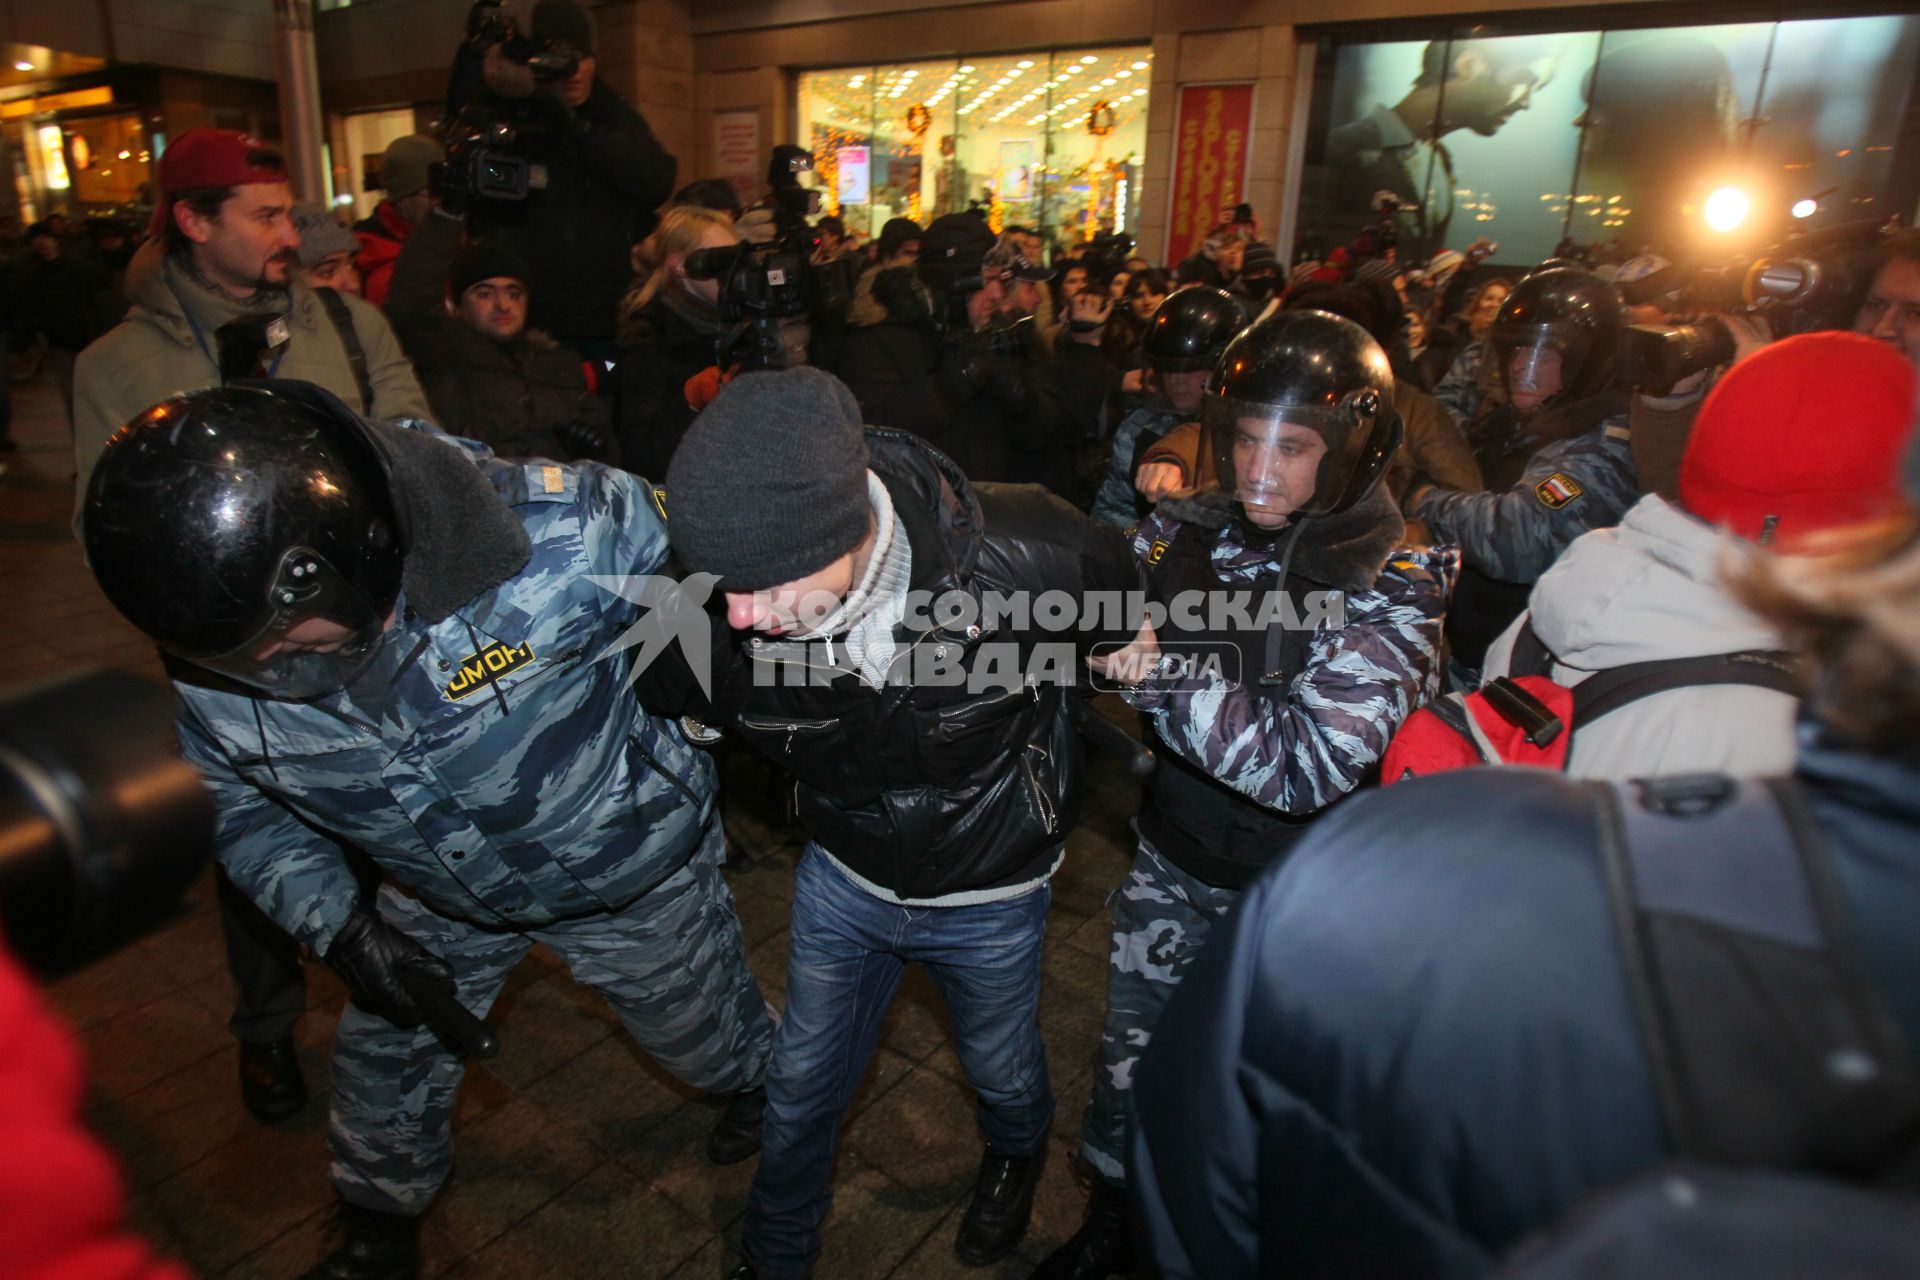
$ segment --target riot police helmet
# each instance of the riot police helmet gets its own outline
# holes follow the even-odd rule
[[[1149,321],[1142,342],[1142,353],[1146,364],[1159,373],[1213,371],[1231,340],[1247,327],[1250,318],[1241,302],[1225,289],[1208,286],[1194,286],[1176,291],[1161,302]]]
[[[1403,433],[1394,404],[1394,377],[1384,350],[1360,325],[1328,313],[1310,309],[1272,313],[1249,327],[1229,345],[1209,385],[1203,417],[1220,487],[1238,502],[1250,523],[1268,530],[1301,518],[1345,512],[1366,497],[1379,481]]]
[[[1622,307],[1614,287],[1582,266],[1558,263],[1537,269],[1519,281],[1499,310],[1488,337],[1497,367],[1514,407],[1524,412],[1555,401],[1584,399],[1604,391],[1614,378],[1615,358],[1624,324]]]
[[[84,541],[91,568],[113,606],[168,653],[273,696],[290,699],[313,698],[349,685],[376,653],[400,594],[406,538],[387,453],[373,430],[335,397],[304,382],[264,381],[192,391],[159,402],[130,421],[110,439],[91,479],[83,510]]]

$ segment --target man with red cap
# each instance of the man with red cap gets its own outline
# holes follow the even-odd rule
[[[1915,372],[1891,347],[1857,334],[1824,330],[1770,344],[1731,368],[1713,389],[1698,416],[1679,469],[1677,502],[1649,493],[1628,510],[1619,527],[1594,530],[1575,540],[1532,589],[1529,611],[1489,648],[1485,680],[1513,673],[1515,647],[1527,631],[1549,652],[1551,678],[1568,687],[1627,664],[1782,651],[1788,647],[1780,633],[1732,595],[1721,573],[1729,549],[1750,544],[1792,555],[1829,530],[1881,516],[1899,504],[1898,469],[1914,405]],[[1759,684],[1734,682],[1693,685],[1650,694],[1575,729],[1567,770],[1576,776],[1613,779],[1707,772],[1759,777],[1792,771],[1797,697]]]
[[[94,467],[109,436],[148,407],[170,395],[264,374],[315,383],[371,418],[429,418],[428,404],[386,318],[359,297],[310,288],[297,277],[299,238],[292,215],[294,202],[284,159],[262,141],[237,131],[202,127],[183,134],[164,151],[157,169],[157,200],[149,239],[129,265],[124,289],[133,305],[123,321],[80,353],[75,366],[76,533]],[[231,1025],[241,1044],[240,1083],[245,1105],[262,1121],[282,1120],[300,1110],[306,1097],[291,1035],[305,1002],[297,944],[221,877],[221,922],[238,996]]]
[[[125,422],[166,395],[262,374],[314,382],[374,418],[429,417],[427,402],[391,329],[379,310],[357,298],[315,292],[297,279],[298,234],[291,216],[294,202],[284,159],[266,143],[239,131],[201,127],[181,135],[162,153],[157,170],[157,202],[148,240],[129,266],[124,289],[133,305],[125,319],[81,354],[75,369],[77,505],[82,507],[92,470],[106,439]]]

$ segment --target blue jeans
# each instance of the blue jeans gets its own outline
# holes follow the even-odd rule
[[[766,1079],[767,1103],[762,1154],[748,1201],[743,1250],[765,1280],[788,1280],[809,1275],[820,1248],[820,1228],[831,1202],[830,1176],[842,1120],[875,1047],[881,1023],[909,960],[926,965],[950,1011],[959,1059],[979,1098],[978,1121],[988,1147],[1003,1154],[1032,1156],[1045,1142],[1054,1107],[1038,1024],[1041,949],[1050,897],[1049,885],[1007,901],[947,908],[901,907],[865,893],[811,844],[798,867],[791,925],[786,1015],[777,1033]]]

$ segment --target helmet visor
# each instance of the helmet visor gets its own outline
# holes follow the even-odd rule
[[[1366,455],[1373,423],[1381,408],[1377,393],[1365,390],[1336,405],[1272,405],[1212,396],[1206,402],[1204,419],[1220,487],[1234,497],[1254,524],[1272,528],[1294,518],[1324,514],[1336,510]]]
[[[280,698],[295,700],[313,698],[345,688],[363,672],[379,651],[391,608],[379,609],[319,554],[305,547],[295,547],[284,553],[267,590],[267,619],[254,635],[238,647],[220,654],[178,653],[182,658]]]
[[[1587,334],[1570,326],[1550,325],[1506,325],[1495,327],[1494,346],[1510,397],[1518,408],[1547,402],[1576,383],[1590,353],[1591,340]]]

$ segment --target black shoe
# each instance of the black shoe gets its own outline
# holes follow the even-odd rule
[[[334,1226],[339,1242],[326,1258],[302,1275],[301,1280],[417,1280],[421,1273],[421,1257],[419,1244],[420,1216],[377,1212],[342,1200],[337,1202]]]
[[[286,1038],[268,1043],[241,1043],[239,1059],[239,1079],[241,1096],[247,1109],[263,1123],[274,1123],[290,1117],[303,1107],[308,1096],[292,1038]]]
[[[971,1266],[985,1266],[1004,1256],[1020,1241],[1028,1227],[1037,1183],[1044,1161],[1044,1149],[1030,1157],[1010,1156],[988,1150],[983,1157],[972,1198],[956,1236],[955,1251],[961,1261]]]
[[[766,1096],[764,1086],[736,1094],[729,1099],[710,1135],[707,1145],[707,1154],[710,1161],[718,1165],[733,1165],[760,1152]]]
[[[726,1280],[759,1280],[759,1275],[750,1262],[743,1257],[736,1267],[727,1273]]]
[[[1081,1228],[1066,1243],[1047,1257],[1031,1274],[1030,1280],[1103,1280],[1108,1277],[1133,1275],[1139,1270],[1131,1230],[1131,1212],[1124,1187],[1095,1180]]]

